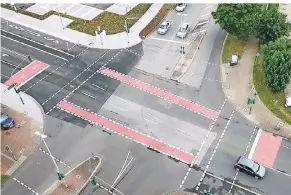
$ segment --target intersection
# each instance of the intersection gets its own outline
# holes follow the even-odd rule
[[[172,31],[161,40],[155,30],[141,43],[132,47],[121,49],[94,49],[78,45],[67,51],[63,49],[52,49],[51,44],[40,44],[28,39],[25,34],[14,36],[15,29],[7,25],[1,32],[1,83],[10,87],[14,82],[18,89],[33,97],[43,107],[47,123],[46,131],[48,145],[62,171],[67,172],[93,153],[99,155],[103,162],[102,168],[96,177],[99,187],[89,185],[84,188],[84,194],[107,194],[112,188],[115,194],[161,194],[167,191],[178,189],[197,193],[210,188],[214,194],[259,194],[288,194],[291,190],[291,170],[290,166],[291,141],[265,132],[241,116],[225,96],[221,88],[224,87],[219,76],[220,56],[225,34],[211,19],[209,14],[217,5],[190,4],[184,12],[197,19],[190,24],[193,28],[200,20],[210,20],[206,27],[207,32],[193,60],[193,64],[178,82],[169,78],[181,56],[179,52],[180,44],[174,32],[180,18],[173,10],[165,19],[173,22]],[[53,165],[42,142],[20,170],[13,175],[15,179],[7,183],[2,189],[2,194],[41,194],[56,180]],[[257,180],[234,169],[234,163],[239,156],[249,157],[267,167],[267,176],[262,180]],[[120,179],[112,186],[129,151],[134,159]],[[190,34],[184,41],[190,43],[195,35]],[[35,60],[31,63],[27,56]]]

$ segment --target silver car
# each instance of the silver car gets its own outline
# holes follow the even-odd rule
[[[258,179],[262,179],[265,176],[266,172],[266,168],[254,161],[240,156],[237,160],[234,167],[235,167],[236,170],[245,172],[250,175]]]
[[[178,31],[176,36],[180,38],[185,38],[187,35],[189,31],[189,24],[187,23],[183,23],[180,27]]]
[[[187,5],[186,3],[178,3],[176,6],[176,11],[179,12],[183,12],[185,9]]]
[[[164,23],[163,21],[158,30],[158,33],[162,35],[166,34],[169,29],[171,25],[168,21],[164,21]]]

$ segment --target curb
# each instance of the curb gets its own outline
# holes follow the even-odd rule
[[[255,127],[259,126],[260,125],[252,120],[251,120],[243,113],[242,113],[241,109],[237,108],[233,102],[229,100],[229,99],[226,95],[226,93],[224,88],[221,84],[221,87],[223,91],[225,97],[232,106],[234,110],[235,110],[246,120],[251,123]],[[219,70],[220,74],[220,80],[226,83],[226,82],[222,80],[222,68],[223,70],[222,63],[222,55],[225,43],[229,35],[228,32],[224,40],[220,54],[220,66]],[[276,135],[287,139],[291,139],[288,136],[284,135],[281,133],[264,129],[263,127],[262,129],[263,131],[271,133],[274,135]],[[251,79],[250,81],[252,86],[254,87],[253,80],[253,70],[252,68]],[[264,107],[266,107],[262,101],[260,99],[258,95],[257,97],[261,102],[262,103]],[[267,107],[266,109],[274,115]],[[275,117],[279,119],[277,116]],[[244,50],[245,52],[245,47]]]
[[[76,195],[80,194],[83,190],[88,184],[90,180],[91,176],[92,178],[94,174],[99,171],[99,167],[101,166],[102,162],[102,158],[98,156],[94,156],[95,159],[96,157],[99,158],[100,162],[99,163],[90,176],[87,181],[80,189],[76,194]],[[92,158],[91,156],[90,158]]]
[[[162,18],[162,19],[155,27],[152,31],[145,36],[140,36],[140,34],[146,27],[147,29],[147,27],[152,21],[148,24],[144,29],[140,31],[138,36],[142,39],[142,43],[144,39],[145,39],[156,30],[159,25],[160,27],[160,25],[163,21],[164,19],[168,17],[169,14],[173,11],[174,5],[173,3],[172,9]],[[158,11],[158,13],[155,17],[160,13]],[[155,18],[151,19],[153,20]]]
[[[47,195],[49,194],[59,186],[62,182],[62,181],[57,180],[59,181],[54,182],[50,187],[45,190],[46,191],[41,194],[43,195]],[[99,158],[100,160],[99,164],[97,166],[94,170],[92,174],[88,180],[81,188],[76,194],[76,195],[80,193],[86,186],[88,183],[88,182],[92,176],[97,170],[100,166],[102,162],[101,157],[97,156],[93,156]],[[65,177],[79,166],[89,159],[90,159],[93,157],[91,156],[89,157],[81,162],[82,163],[77,164],[74,168],[68,171],[65,175]]]
[[[206,35],[202,35],[202,37],[199,42],[195,50],[195,51],[192,56],[191,59],[190,63],[188,64],[186,69],[177,79],[173,79],[171,75],[170,78],[170,79],[178,81],[179,80],[183,77],[190,67],[192,62],[193,62],[194,58],[195,58],[196,54],[200,48],[200,46],[205,36]],[[171,73],[172,76],[174,72],[178,65],[176,65],[176,67],[174,69]],[[178,63],[178,64],[180,63],[182,59],[180,59]],[[193,45],[195,40],[195,38],[192,43]],[[191,48],[191,45],[188,46]]]

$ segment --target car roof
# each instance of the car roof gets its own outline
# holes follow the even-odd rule
[[[1,114],[1,118],[0,119],[1,123],[7,119],[8,117],[9,119],[8,115],[6,115],[2,113]]]
[[[252,167],[254,163],[255,162],[251,160],[243,157],[240,157],[238,161],[238,163],[249,167]]]
[[[161,25],[166,25],[170,23],[167,21],[163,21]]]
[[[181,28],[187,28],[185,27],[190,24],[187,23],[183,23],[181,26]]]

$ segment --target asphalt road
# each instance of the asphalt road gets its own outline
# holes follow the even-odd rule
[[[267,176],[262,180],[256,180],[233,169],[233,164],[237,157],[248,153],[257,131],[254,126],[237,113],[228,101],[221,107],[225,99],[221,87],[227,87],[219,81],[219,58],[225,34],[218,26],[212,23],[208,31],[208,38],[204,40],[199,54],[194,60],[195,67],[200,65],[201,69],[190,68],[190,76],[178,83],[167,79],[176,62],[180,59],[179,49],[181,42],[174,36],[179,25],[180,17],[174,11],[168,16],[168,20],[173,21],[171,30],[162,37],[171,41],[163,41],[155,32],[146,39],[144,43],[128,49],[104,51],[100,50],[93,50],[78,46],[68,50],[66,42],[26,28],[13,24],[5,25],[1,32],[2,51],[1,72],[1,82],[5,82],[14,69],[18,72],[17,66],[23,67],[29,63],[25,58],[28,55],[49,65],[50,67],[20,88],[32,96],[42,104],[47,114],[48,125],[46,133],[49,137],[47,141],[53,155],[71,167],[75,166],[93,153],[101,156],[104,162],[103,169],[96,175],[107,183],[97,180],[102,185],[109,189],[117,176],[129,150],[134,160],[115,187],[125,194],[157,194],[177,188],[182,184],[185,191],[194,191],[202,177],[202,180],[199,190],[209,188],[217,194],[249,194],[249,190],[264,194],[287,194],[290,190],[290,177],[272,169],[268,169]],[[89,125],[87,121],[62,111],[55,107],[64,98],[75,104],[142,132],[184,149],[196,155],[199,147],[203,145],[202,149],[197,158],[197,164],[191,171],[184,163],[173,161],[163,154],[158,154],[137,143],[116,134],[108,134],[104,129]],[[211,128],[213,121],[151,94],[95,72],[105,64],[109,68],[160,88],[215,110],[222,112]],[[56,180],[53,165],[46,154],[38,150],[13,177],[40,193]],[[186,8],[187,19],[193,27],[209,8],[209,5],[193,4]],[[288,173],[290,170],[284,156],[289,155],[289,142],[284,142],[284,147],[280,148],[279,156],[275,162],[274,168]],[[32,194],[29,190],[12,180],[3,187],[2,192],[7,194]],[[85,194],[107,194],[106,190],[89,185],[85,189]],[[58,162],[64,172],[68,171],[68,166]],[[43,45],[15,35],[20,35],[45,44]],[[216,175],[219,179],[207,175],[203,177],[204,170],[208,173]],[[221,180],[225,178],[231,182],[235,180],[236,186]],[[170,128],[181,129],[183,136]],[[209,138],[204,142],[204,136],[211,130]],[[191,41],[191,36],[187,36],[185,43]],[[41,143],[40,148],[45,148]],[[129,106],[124,102],[130,102]]]

